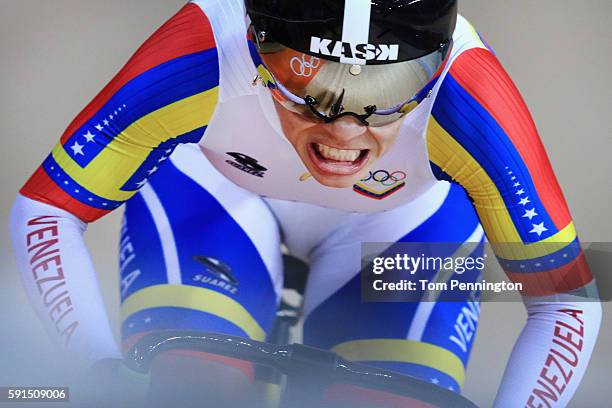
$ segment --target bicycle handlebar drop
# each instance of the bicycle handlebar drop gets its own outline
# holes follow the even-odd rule
[[[345,383],[366,388],[379,390],[419,400],[437,407],[478,408],[473,403],[460,395],[428,382],[415,378],[363,364],[351,362],[332,352],[298,344],[278,345],[224,334],[196,331],[182,331],[171,330],[151,333],[138,340],[127,353],[126,364],[135,371],[147,373],[155,356],[164,351],[182,349],[199,351],[216,354],[251,362],[276,369],[290,378],[295,377],[315,383],[315,387],[322,389],[333,383]]]

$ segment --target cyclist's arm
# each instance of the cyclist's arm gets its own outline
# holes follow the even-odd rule
[[[432,167],[439,178],[456,181],[466,189],[478,213],[480,220],[502,266],[513,281],[523,283],[523,293],[528,311],[528,319],[511,355],[496,401],[496,406],[565,406],[574,393],[586,369],[600,327],[601,309],[599,303],[577,302],[571,293],[593,286],[593,278],[581,250],[567,206],[531,117],[518,91],[492,52],[483,47],[466,50],[455,60],[441,88],[432,111],[428,134],[428,142]],[[553,294],[558,302],[551,302]]]
[[[107,317],[98,289],[93,266],[82,237],[86,225],[113,210],[129,199],[166,160],[177,144],[196,142],[202,137],[217,101],[219,79],[217,53],[211,27],[207,18],[197,5],[189,4],[164,24],[143,44],[114,78],[70,124],[55,147],[19,192],[11,213],[10,231],[23,282],[31,302],[52,335],[83,360],[90,361],[120,355],[111,335]]]

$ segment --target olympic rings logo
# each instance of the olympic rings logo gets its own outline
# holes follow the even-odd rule
[[[318,68],[320,64],[320,59],[316,57],[312,56],[307,56],[306,54],[302,54],[302,58],[294,57],[290,60],[290,66],[292,70],[295,75],[305,77],[309,77],[313,75],[313,70]]]
[[[391,186],[397,183],[406,179],[407,175],[405,172],[399,170],[391,173],[385,170],[378,170],[374,172],[370,171],[368,177],[360,180],[360,181],[364,182],[373,181],[379,183],[384,186]]]

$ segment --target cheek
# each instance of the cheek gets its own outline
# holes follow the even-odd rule
[[[282,106],[275,102],[275,107],[280,121],[281,127],[285,135],[290,142],[295,145],[301,136],[305,135],[314,124],[305,120],[298,115],[293,113],[282,107]]]
[[[384,151],[390,147],[394,143],[398,136],[401,129],[402,120],[390,124],[382,127],[376,128],[372,128],[371,133],[383,150]]]

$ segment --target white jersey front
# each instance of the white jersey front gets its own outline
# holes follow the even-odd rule
[[[464,18],[459,19],[455,35],[455,44],[451,59],[431,92],[405,119],[398,138],[392,148],[378,160],[370,171],[370,177],[362,180],[348,188],[332,188],[324,186],[311,177],[299,156],[282,132],[270,92],[261,85],[253,86],[253,79],[258,73],[250,56],[246,37],[247,25],[243,0],[218,2],[204,1],[197,2],[210,19],[219,55],[220,81],[220,96],[212,119],[200,143],[201,149],[216,169],[235,184],[264,197],[303,202],[350,211],[363,212],[373,212],[392,209],[415,199],[433,186],[437,181],[431,170],[425,134],[431,109],[438,90],[453,60],[459,53],[480,43],[476,34]]]

